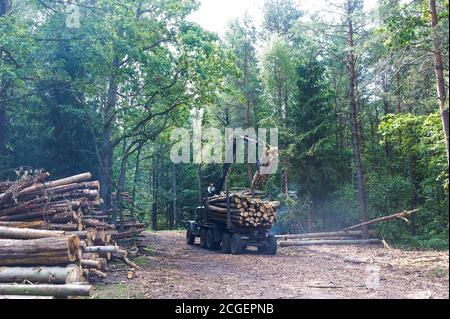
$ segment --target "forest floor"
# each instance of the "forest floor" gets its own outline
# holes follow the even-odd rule
[[[449,251],[410,251],[363,246],[324,246],[279,248],[277,256],[262,256],[250,251],[240,256],[228,255],[202,249],[197,245],[192,247],[185,244],[184,233],[173,231],[163,231],[155,233],[145,232],[148,245],[145,256],[138,257],[134,261],[142,267],[134,279],[126,280],[126,270],[119,264],[112,266],[117,268],[109,274],[105,282],[97,284],[94,298],[166,298],[209,299],[268,298],[272,299],[283,298],[405,298],[449,298]]]

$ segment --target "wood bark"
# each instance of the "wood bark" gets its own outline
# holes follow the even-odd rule
[[[104,268],[103,266],[104,266],[102,262],[97,260],[93,260],[81,259],[80,261],[80,265],[85,268],[92,268],[100,270]]]
[[[65,232],[61,231],[41,230],[21,228],[16,228],[6,227],[0,226],[0,238],[5,239],[35,239],[53,237],[57,237],[64,236]]]
[[[71,284],[61,285],[34,285],[0,284],[0,295],[18,295],[41,296],[53,296],[63,298],[61,297],[80,296],[92,296],[95,287],[88,285]]]
[[[276,235],[277,240],[278,239],[284,240],[295,239],[314,238],[335,237],[361,237],[362,234],[361,231],[341,231],[337,232],[333,232],[317,233],[293,234],[281,235]]]
[[[325,245],[372,245],[379,244],[382,242],[378,239],[369,239],[365,240],[315,240],[293,241],[283,241],[279,242],[280,247],[302,246]]]
[[[0,266],[17,265],[50,265],[69,264],[74,262],[80,257],[80,239],[75,236],[63,236],[61,237],[57,237],[27,240],[20,240],[0,239]]]
[[[175,163],[173,163],[172,166],[172,216],[173,220],[172,229],[176,228],[178,223],[177,218],[178,220],[177,213],[177,185],[176,180],[177,182],[176,176],[176,172],[177,172]]]
[[[77,283],[82,281],[82,273],[81,268],[77,265],[69,265],[65,267],[46,267],[42,266],[36,267],[0,267],[0,283],[18,283],[28,281],[33,283],[54,284],[68,284]]]
[[[84,250],[85,253],[117,253],[117,252],[120,248],[117,246],[88,246],[90,247],[86,247]]]
[[[137,186],[140,176],[140,167],[141,159],[140,159],[142,147],[139,147],[136,157],[135,171],[133,183],[132,194],[132,198],[133,200],[131,210],[131,218],[134,218],[135,207],[136,197],[136,192]]]
[[[44,221],[20,222],[22,221],[0,221],[0,226],[7,227],[20,228],[39,229],[43,229],[47,228],[47,223]]]

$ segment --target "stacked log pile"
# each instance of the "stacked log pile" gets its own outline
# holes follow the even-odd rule
[[[92,174],[86,173],[54,181],[44,182],[50,175],[45,172],[27,172],[16,182],[0,182],[0,300],[5,295],[28,295],[40,297],[53,297],[88,296],[92,294],[92,288],[88,282],[99,277],[106,277],[107,262],[114,258],[122,261],[134,269],[140,269],[127,258],[128,253],[114,243],[113,237],[117,232],[114,226],[107,222],[89,217],[101,204],[99,193],[100,186],[98,181],[89,181]]]
[[[254,198],[243,192],[230,194],[229,197],[229,204],[227,204],[227,198],[225,194],[220,194],[209,198],[206,204],[206,208],[208,212],[208,217],[212,220],[226,223],[228,217],[227,213],[229,205],[230,211],[230,217],[232,224],[238,227],[270,228],[273,224],[277,222],[276,211],[280,204],[277,202],[266,201],[260,198]]]
[[[22,296],[47,297],[53,297],[62,298],[76,296],[90,296],[94,288],[87,283],[80,262],[82,255],[82,246],[79,237],[72,235],[68,235],[61,231],[42,230],[22,228],[17,228],[0,226],[0,299],[7,298],[22,298]]]

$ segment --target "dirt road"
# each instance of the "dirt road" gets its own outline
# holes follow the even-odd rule
[[[380,247],[334,246],[299,247],[281,248],[276,256],[260,256],[251,251],[247,254],[238,256],[226,255],[202,249],[198,246],[190,247],[184,243],[184,234],[180,232],[159,232],[146,234],[148,243],[147,254],[134,260],[144,269],[137,273],[137,278],[130,280],[125,278],[123,265],[119,265],[108,277],[109,284],[98,284],[95,297],[100,298],[229,298],[233,299],[242,298],[449,298],[449,252],[421,252],[394,250],[388,250]]]

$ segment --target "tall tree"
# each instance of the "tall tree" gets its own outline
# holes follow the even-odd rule
[[[437,90],[439,104],[439,108],[441,116],[446,147],[447,157],[447,162],[449,163],[450,156],[449,153],[449,112],[447,104],[447,98],[445,81],[444,74],[444,64],[442,56],[442,43],[438,28],[439,26],[438,13],[436,7],[436,0],[429,0],[429,8],[431,16],[431,22],[433,45],[433,51],[434,59]]]
[[[233,87],[235,92],[239,92],[243,100],[244,115],[242,124],[244,129],[249,129],[252,125],[252,109],[257,101],[257,92],[259,84],[257,81],[257,64],[255,48],[256,42],[256,29],[251,19],[247,14],[241,19],[237,19],[230,22],[226,35],[226,44],[234,53],[236,67],[240,71],[239,75],[229,78]],[[250,187],[253,177],[253,164],[247,162],[247,186]]]
[[[349,83],[349,89],[348,94],[351,123],[352,143],[357,180],[359,199],[360,219],[362,223],[367,222],[368,218],[367,205],[367,200],[365,180],[363,166],[361,156],[361,149],[359,129],[358,118],[357,96],[356,88],[357,90],[355,51],[355,46],[354,37],[355,33],[354,28],[354,16],[362,6],[362,1],[358,0],[346,0],[346,20],[348,28],[348,61]],[[362,227],[362,234],[363,238],[368,238],[368,229],[367,225]]]

